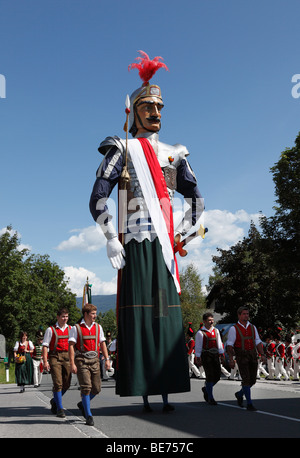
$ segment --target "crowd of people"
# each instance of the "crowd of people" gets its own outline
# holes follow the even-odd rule
[[[266,364],[263,364],[259,354],[258,357],[258,364],[257,379],[274,380],[288,380],[299,381],[300,377],[300,338],[293,339],[294,332],[292,331],[284,336],[277,331],[264,333],[262,336],[258,330],[266,352]],[[186,335],[188,356],[189,357],[190,377],[205,379],[205,372],[202,365],[196,365],[194,361],[195,359],[195,343],[194,336],[195,334],[190,325]],[[234,364],[234,368],[230,368],[228,361],[228,356],[226,350],[226,345],[222,344],[224,349],[224,359],[221,365],[221,372],[226,379],[233,380],[241,380],[237,363]],[[221,330],[220,335],[223,343],[223,336]],[[200,323],[200,329],[202,329],[203,323]]]
[[[81,392],[81,399],[77,405],[89,426],[94,424],[91,409],[91,401],[101,390],[101,381],[107,380],[116,356],[116,340],[112,341],[110,332],[105,336],[101,325],[96,323],[97,309],[93,304],[86,304],[82,310],[83,315],[81,320],[73,326],[68,325],[69,312],[65,308],[58,310],[56,324],[47,328],[44,335],[41,329],[37,331],[34,344],[28,337],[27,332],[22,332],[14,347],[15,369],[16,380],[22,394],[26,385],[40,386],[43,372],[51,372],[53,397],[50,401],[51,412],[64,419],[63,396],[70,386],[72,374],[76,374]],[[211,405],[217,405],[213,393],[213,388],[222,377],[231,380],[241,380],[241,390],[234,394],[239,406],[243,407],[243,395],[247,399],[247,410],[256,410],[251,401],[251,388],[261,376],[266,380],[299,380],[300,364],[300,340],[297,335],[288,334],[283,340],[277,331],[265,333],[250,324],[248,307],[241,307],[238,311],[238,322],[229,329],[226,342],[222,333],[214,325],[214,317],[212,313],[205,313],[198,332],[194,332],[190,322],[186,337],[186,345],[190,377],[206,380],[202,390],[205,401]],[[150,406],[147,410],[144,404],[144,410],[151,411]]]
[[[214,318],[212,313],[205,313],[198,331],[195,335],[190,322],[187,332],[186,339],[190,376],[205,380],[205,385],[202,389],[205,400],[212,405],[216,405],[213,395],[213,386],[220,380],[221,375],[230,380],[239,380],[243,383],[241,390],[235,394],[239,407],[243,406],[243,396],[247,397],[247,410],[256,410],[252,404],[250,388],[255,384],[256,380],[262,377],[266,380],[290,380],[299,381],[300,363],[300,339],[298,333],[290,332],[283,338],[280,333],[282,329],[269,330],[264,333],[262,329],[258,329],[249,322],[249,311],[247,307],[241,307],[238,311],[238,323],[230,327],[225,344],[223,342],[225,336],[214,326]]]

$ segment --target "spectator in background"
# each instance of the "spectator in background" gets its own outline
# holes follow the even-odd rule
[[[24,331],[20,331],[19,341],[16,341],[14,348],[15,370],[15,374],[17,385],[20,386],[20,393],[23,393],[25,390],[25,385],[33,385],[33,365],[31,355],[34,349],[33,343],[28,338],[28,334]]]
[[[194,336],[194,332],[191,326],[192,323],[189,323],[189,327],[187,333],[187,347],[188,361],[189,365],[190,377],[194,376],[192,375],[194,374],[196,378],[200,378],[200,372],[196,365],[194,364],[195,356],[195,341],[193,337]]]
[[[36,344],[34,348],[32,356],[33,362],[33,377],[34,387],[36,387],[40,386],[41,382],[43,369],[42,358],[42,348],[43,336],[44,338],[42,331],[39,330],[36,334]]]

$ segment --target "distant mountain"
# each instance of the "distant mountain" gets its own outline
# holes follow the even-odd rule
[[[97,313],[104,313],[111,309],[115,310],[116,308],[116,294],[112,295],[92,295],[92,302],[97,308]],[[82,307],[82,297],[80,298],[76,297],[76,304],[77,306],[81,311]]]

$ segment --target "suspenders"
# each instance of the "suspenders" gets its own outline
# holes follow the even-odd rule
[[[68,339],[69,337],[69,325],[68,328],[68,334],[66,335],[59,336],[54,326],[51,326],[51,328],[55,337],[54,346],[52,352],[56,352],[57,347],[59,339]]]
[[[249,336],[244,336],[241,331],[239,327],[240,326],[234,325],[239,334],[241,338],[242,345],[242,349],[244,352],[245,348],[245,340],[250,340],[251,338],[254,343],[255,332],[254,334],[254,328],[252,324],[251,323],[249,324],[251,327],[251,335]],[[255,344],[254,347],[255,349]]]
[[[80,341],[80,350],[83,354],[85,352],[84,347],[84,340],[95,340],[95,351],[97,351],[98,342],[99,330],[99,326],[96,322],[95,324],[96,328],[96,335],[88,335],[84,336],[82,333],[81,326],[78,324],[75,325],[77,329],[78,334]]]

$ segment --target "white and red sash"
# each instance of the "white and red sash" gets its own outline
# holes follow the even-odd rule
[[[179,276],[177,262],[174,252],[174,237],[173,214],[169,196],[165,180],[159,163],[155,153],[149,141],[145,138],[139,138],[137,139],[132,139],[128,141],[128,147],[133,165],[135,169],[150,216],[154,228],[160,242],[165,263],[172,276],[178,293],[180,294],[180,289]]]

